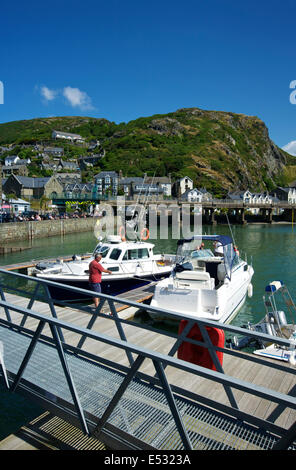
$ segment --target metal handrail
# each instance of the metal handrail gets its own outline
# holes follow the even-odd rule
[[[0,304],[4,309],[7,320],[0,320],[3,324],[23,329],[26,318],[31,317],[39,321],[39,331],[33,332],[32,349],[39,338],[43,326],[47,323],[51,328],[53,336],[73,398],[82,428],[86,433],[88,431],[85,419],[78,398],[75,394],[75,387],[70,373],[67,367],[63,352],[68,346],[61,334],[61,330],[69,330],[79,335],[80,340],[76,347],[70,347],[75,351],[88,355],[82,348],[85,339],[90,338],[124,350],[128,358],[129,366],[126,370],[128,378],[127,383],[139,374],[140,358],[147,358],[153,361],[157,375],[154,380],[159,380],[164,389],[185,448],[190,448],[190,441],[184,429],[181,418],[177,412],[171,392],[172,387],[168,384],[165,373],[165,367],[170,366],[222,384],[229,399],[230,405],[227,409],[231,411],[233,415],[239,418],[246,417],[246,413],[240,411],[231,389],[240,390],[278,403],[281,412],[287,407],[296,409],[296,401],[294,397],[261,386],[257,386],[228,375],[223,370],[218,364],[217,351],[237,356],[241,358],[294,374],[295,370],[284,365],[271,363],[266,360],[251,355],[247,355],[235,350],[213,346],[207,336],[205,326],[211,326],[233,333],[266,340],[275,340],[272,336],[230,325],[221,324],[215,321],[198,319],[179,315],[175,312],[141,304],[141,309],[148,312],[161,313],[178,320],[188,319],[187,329],[184,329],[181,335],[177,335],[171,332],[161,331],[149,325],[143,325],[132,321],[119,318],[113,302],[139,308],[139,303],[105,294],[95,294],[94,292],[65,285],[62,287],[73,292],[83,292],[92,297],[96,296],[100,298],[100,303],[98,309],[93,315],[86,328],[78,327],[57,318],[54,302],[49,293],[48,286],[62,286],[58,283],[11,272],[1,269],[0,274],[35,282],[36,286],[30,300],[27,308],[14,305],[5,300],[5,284],[0,284]],[[158,332],[177,340],[167,355],[130,343],[127,339],[123,328],[126,323],[137,327]],[[179,346],[186,338],[187,342],[207,347],[217,366],[217,370],[211,370],[173,357]],[[110,337],[102,333],[92,331],[92,327],[99,316],[115,322],[120,335],[120,339]],[[44,316],[32,310],[34,303],[37,299],[38,287],[42,285],[46,287],[46,299],[50,306],[52,317]],[[186,336],[188,332],[195,322],[199,325],[204,342],[200,342]],[[19,326],[12,323],[9,311],[14,311],[23,314],[23,320]],[[269,422],[263,422],[268,429],[276,430],[285,440],[288,432]],[[22,372],[30,358],[30,350],[21,367],[13,388],[17,387],[21,378]],[[101,314],[102,305],[108,301],[112,315]],[[111,405],[103,421],[108,418],[107,414],[113,410],[122,395],[121,391]],[[280,345],[292,346],[288,340],[278,337],[276,341]],[[190,392],[190,397],[200,400],[200,396]],[[85,307],[79,306],[81,311],[90,311]],[[248,415],[250,422],[257,421]],[[138,359],[134,360],[132,354],[136,354]],[[9,290],[16,289],[8,285]]]

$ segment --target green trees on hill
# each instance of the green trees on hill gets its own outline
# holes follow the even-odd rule
[[[32,161],[29,169],[30,174],[38,176],[45,175],[34,147],[37,142],[64,148],[64,159],[71,159],[89,155],[88,144],[91,140],[99,140],[106,155],[93,167],[88,168],[82,173],[86,181],[92,179],[93,175],[102,170],[122,171],[124,176],[143,176],[143,174],[162,176],[171,174],[172,178],[178,178],[186,175],[193,179],[195,185],[199,187],[204,186],[218,195],[231,189],[248,188],[252,190],[270,190],[280,182],[287,182],[289,172],[285,171],[288,164],[290,168],[295,166],[293,158],[278,148],[270,141],[267,128],[260,119],[239,114],[201,110],[197,108],[189,108],[166,114],[140,118],[130,122],[117,124],[106,120],[87,117],[66,117],[44,118],[0,124],[0,146],[13,145],[17,147],[2,154],[2,161],[7,154],[17,154],[22,158],[27,158],[29,154]],[[85,139],[86,145],[75,145],[62,140],[52,141],[51,134],[54,129],[79,134]],[[31,146],[24,149],[23,144]]]

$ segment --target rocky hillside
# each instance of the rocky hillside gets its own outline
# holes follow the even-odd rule
[[[121,171],[127,176],[142,176],[145,171],[150,175],[162,176],[170,174],[174,178],[186,175],[191,177],[198,187],[204,186],[217,195],[223,195],[227,190],[248,188],[254,191],[269,190],[279,184],[287,184],[290,173],[294,175],[296,159],[279,148],[270,140],[267,127],[259,118],[234,113],[202,110],[197,108],[180,109],[172,113],[142,118],[126,123],[117,124],[103,119],[83,117],[60,117],[28,120],[0,124],[0,146],[15,145],[33,145],[38,142],[50,142],[52,129],[56,129],[80,134],[88,141],[99,139],[107,154],[101,161],[99,167],[94,168],[95,173],[102,169]],[[69,156],[78,156],[87,152],[86,148],[74,147],[70,149]],[[91,177],[91,174],[84,174],[85,178]]]

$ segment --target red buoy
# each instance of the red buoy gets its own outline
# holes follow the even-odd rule
[[[210,354],[207,348],[202,346],[196,345],[185,341],[179,347],[177,356],[178,358],[194,364],[196,364],[209,369],[216,370],[214,363]],[[217,328],[205,326],[213,346],[217,346],[223,348],[225,343],[225,335],[223,330]],[[204,342],[201,332],[197,324],[194,325],[186,337],[197,341]],[[184,329],[188,322],[187,320],[181,320],[178,333],[180,335]],[[220,351],[216,351],[217,356],[219,361],[222,367],[223,359],[223,352]]]

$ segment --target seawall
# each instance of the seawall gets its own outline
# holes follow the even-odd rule
[[[73,233],[85,232],[94,230],[95,225],[98,219],[90,217],[83,219],[67,219],[53,220],[35,221],[12,223],[6,223],[0,224],[0,246],[13,241],[30,240],[37,238],[42,238]]]

